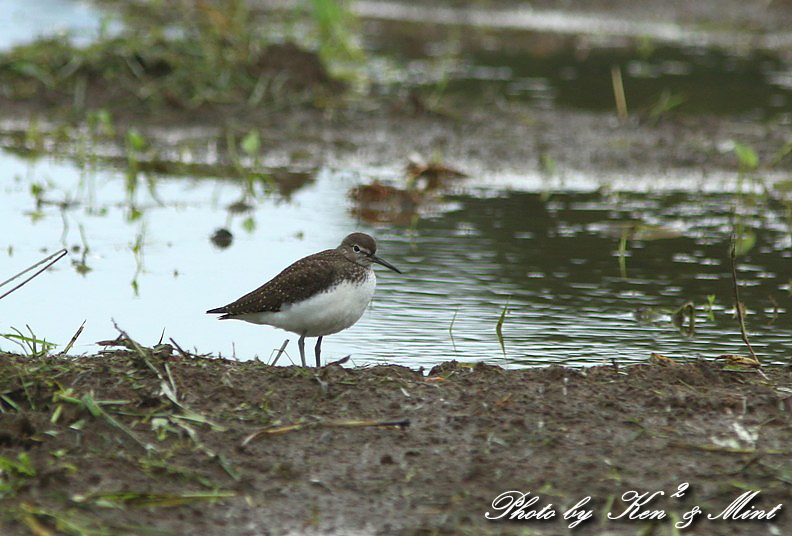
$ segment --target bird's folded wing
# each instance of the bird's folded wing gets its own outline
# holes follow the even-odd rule
[[[261,312],[277,312],[286,304],[300,302],[329,287],[334,279],[335,272],[333,263],[322,259],[317,259],[312,256],[301,260],[289,266],[274,278],[257,289],[245,295],[224,307],[222,312],[232,316]],[[301,265],[310,260],[310,269],[304,269]]]

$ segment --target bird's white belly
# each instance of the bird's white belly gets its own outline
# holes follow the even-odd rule
[[[325,336],[336,333],[353,325],[361,317],[374,294],[376,283],[376,278],[372,269],[364,281],[352,283],[344,282],[327,291],[292,305],[284,305],[279,312],[253,313],[237,317],[252,323],[269,325],[309,337]]]

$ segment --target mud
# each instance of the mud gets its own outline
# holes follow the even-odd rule
[[[0,356],[0,454],[2,461],[2,534],[71,533],[70,525],[88,533],[137,534],[496,534],[667,534],[695,506],[715,517],[748,490],[761,491],[742,512],[784,505],[764,521],[705,519],[703,514],[681,532],[692,534],[787,534],[792,527],[788,512],[790,496],[792,402],[789,369],[728,370],[711,363],[610,367],[507,370],[492,366],[463,367],[451,361],[427,373],[394,365],[352,370],[333,365],[316,370],[181,355],[166,345],[153,350],[117,351],[79,358]],[[541,498],[525,511],[546,507],[557,514],[548,520],[488,520],[485,516],[511,515],[493,508],[493,499],[510,490]],[[629,492],[652,493],[664,491],[639,510],[665,511],[665,517],[653,521],[612,517],[627,511]],[[587,496],[591,517],[570,530],[562,515]],[[686,482],[689,486],[680,497],[670,497]]]

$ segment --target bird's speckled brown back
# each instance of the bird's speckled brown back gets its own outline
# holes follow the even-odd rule
[[[232,318],[238,315],[262,312],[279,312],[284,304],[300,302],[342,281],[355,281],[363,279],[367,273],[367,268],[348,260],[336,249],[330,249],[308,256],[293,263],[268,282],[226,306],[208,311],[210,313],[225,313],[220,319]]]

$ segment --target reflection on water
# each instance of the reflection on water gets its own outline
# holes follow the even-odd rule
[[[372,226],[356,221],[346,192],[368,179],[355,172],[325,171],[286,201],[276,194],[253,200],[250,212],[233,213],[245,186],[221,179],[159,178],[133,194],[139,215],[130,217],[123,173],[111,170],[82,170],[50,158],[29,162],[0,153],[0,169],[16,179],[4,182],[0,208],[13,232],[0,243],[0,276],[10,276],[61,245],[70,249],[72,258],[0,302],[0,333],[29,324],[38,335],[64,345],[84,319],[89,320],[74,352],[94,352],[94,341],[115,337],[111,319],[145,344],[155,344],[163,335],[200,352],[266,359],[288,336],[290,353],[296,355],[296,338],[273,328],[210,319],[203,312],[256,287],[298,257],[335,245],[347,232],[358,229],[379,237],[379,253],[406,273],[402,276],[381,270],[375,303],[355,327],[324,340],[324,353],[331,360],[352,354],[354,365],[385,361],[425,367],[450,358],[466,361],[486,360],[506,365],[623,363],[645,361],[653,351],[672,357],[713,357],[725,353],[744,353],[733,316],[727,248],[735,197],[721,188],[623,188],[619,190],[538,188],[516,191],[490,187],[480,191],[472,178],[467,193],[448,197],[442,207],[410,227],[382,223]],[[755,232],[756,243],[738,266],[754,349],[768,360],[787,361],[790,341],[790,228],[783,202],[762,202],[760,211],[745,202],[738,211],[744,227]],[[688,339],[672,325],[669,315],[688,301],[696,305],[696,334]],[[235,237],[228,249],[217,248],[210,239],[219,227],[227,227]],[[494,328],[505,306],[504,354]],[[523,185],[542,185],[536,177],[524,177]],[[632,182],[610,176],[609,185]],[[714,299],[711,320],[707,310],[708,299]],[[3,350],[14,346],[0,340]]]
[[[459,209],[421,223],[418,238],[402,247],[409,252],[411,287],[408,291],[393,281],[386,282],[389,307],[401,326],[380,327],[395,345],[403,328],[421,342],[406,344],[417,357],[428,347],[445,351],[446,358],[496,357],[500,352],[494,328],[506,302],[509,310],[503,327],[506,349],[502,361],[517,364],[557,362],[583,364],[606,360],[643,361],[653,352],[676,356],[714,356],[724,353],[743,353],[736,321],[731,315],[732,297],[728,248],[732,195],[665,192],[657,194],[637,193],[612,198],[596,193],[554,193],[548,201],[539,193],[512,193],[493,198],[458,197]],[[790,350],[789,309],[790,229],[782,214],[767,212],[756,217],[757,241],[749,255],[738,260],[743,300],[747,305],[754,344],[766,356],[785,361]],[[638,217],[676,230],[679,236],[628,240],[625,265],[627,275],[621,276],[618,260],[620,239],[613,223]],[[668,315],[689,301],[697,306],[696,335],[686,339],[672,324]],[[448,337],[435,326],[443,316],[446,329],[454,317],[454,347],[443,340]],[[652,324],[636,321],[649,306],[656,314]],[[714,295],[713,320],[707,318],[708,295]]]
[[[489,24],[486,10],[481,10],[482,18],[464,16],[467,10],[448,10],[461,16],[441,21],[411,16],[408,8],[401,16],[377,16],[376,9],[363,12],[373,19],[364,26],[366,42],[372,51],[396,57],[406,65],[407,77],[413,84],[423,87],[429,95],[460,95],[465,98],[492,100],[511,99],[528,101],[537,106],[609,111],[615,109],[611,70],[617,66],[621,71],[630,112],[654,120],[671,110],[689,114],[743,115],[755,118],[774,118],[789,123],[792,98],[792,68],[785,50],[790,45],[788,32],[779,42],[767,34],[767,43],[757,34],[753,39],[736,31],[710,33],[699,28],[681,28],[672,23],[655,25],[657,30],[623,31],[636,23],[595,16],[582,20],[573,12],[552,12],[552,21],[543,19],[540,11],[524,10],[513,13],[495,13]]]

